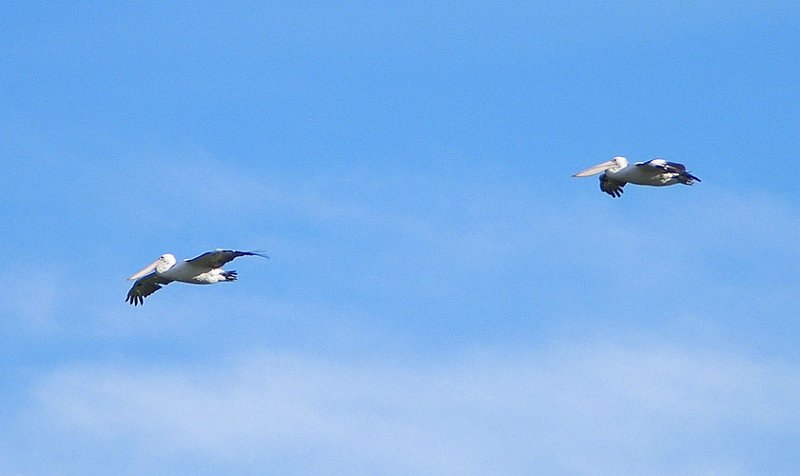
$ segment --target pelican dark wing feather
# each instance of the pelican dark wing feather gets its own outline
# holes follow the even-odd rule
[[[699,178],[686,171],[686,167],[682,164],[674,162],[667,161],[663,159],[653,159],[645,162],[641,162],[634,164],[638,167],[649,167],[657,169],[669,174],[673,174],[677,181],[684,184],[691,185],[694,181],[701,182]]]
[[[193,264],[213,269],[218,268],[238,257],[245,256],[258,256],[268,258],[266,255],[252,251],[242,251],[218,249],[218,250],[207,252],[186,261]]]
[[[693,181],[702,182],[699,178],[686,171],[686,167],[682,164],[666,161],[664,167],[664,169],[669,172],[677,173],[681,182],[686,184],[691,185]]]
[[[604,173],[599,176],[600,185],[600,189],[604,192],[614,197],[620,197],[623,193],[623,188],[627,182],[618,181],[611,178],[605,173]]]
[[[135,306],[143,304],[145,298],[173,281],[161,277],[155,273],[151,273],[135,281],[128,293],[125,301]]]
[[[679,173],[686,173],[686,168],[683,164],[672,162],[666,161],[662,166],[663,169],[670,172]]]
[[[683,164],[672,162],[667,161],[663,159],[652,159],[645,162],[637,162],[635,165],[638,167],[649,167],[659,169],[667,172],[676,173],[683,173],[687,170]]]

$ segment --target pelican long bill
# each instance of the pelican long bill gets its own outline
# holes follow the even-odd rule
[[[157,265],[159,260],[157,260],[152,263],[136,273],[127,279],[128,280],[134,280],[142,277],[150,273],[155,269]]]
[[[573,175],[573,177],[584,177],[594,175],[602,172],[614,166],[615,164],[614,160],[611,160],[595,165]]]

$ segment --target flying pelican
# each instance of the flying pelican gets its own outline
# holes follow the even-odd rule
[[[639,185],[666,186],[680,183],[691,186],[695,181],[702,182],[699,178],[687,172],[684,164],[670,162],[660,158],[653,159],[646,162],[638,162],[631,166],[625,157],[617,156],[610,160],[594,166],[573,175],[573,177],[582,177],[594,175],[603,172],[599,177],[601,190],[613,197],[621,197],[625,183],[631,183]]]
[[[217,249],[178,263],[174,255],[168,253],[161,256],[153,263],[131,276],[128,280],[137,280],[127,294],[126,302],[134,306],[143,304],[145,298],[158,290],[163,286],[175,281],[193,284],[213,284],[225,281],[234,281],[238,278],[236,271],[226,271],[222,269],[223,265],[240,256],[257,256],[268,258],[268,256],[255,252]]]

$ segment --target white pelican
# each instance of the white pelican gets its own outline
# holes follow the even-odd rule
[[[582,177],[594,175],[603,172],[600,178],[600,189],[613,197],[621,197],[625,183],[631,183],[639,185],[666,186],[680,183],[691,186],[695,181],[702,182],[699,178],[687,172],[683,164],[670,162],[660,158],[653,159],[646,162],[638,162],[631,166],[625,157],[617,156],[610,160],[594,166],[573,175],[573,177]]]
[[[256,252],[217,249],[178,263],[174,255],[168,253],[161,256],[153,263],[131,276],[128,280],[137,280],[127,294],[126,302],[135,306],[143,303],[145,298],[159,289],[163,286],[175,281],[193,284],[213,284],[225,281],[234,281],[238,278],[236,271],[225,271],[221,267],[225,264],[240,256],[257,256],[268,258],[267,256]]]

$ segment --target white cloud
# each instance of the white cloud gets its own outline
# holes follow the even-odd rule
[[[122,365],[89,365],[62,369],[44,378],[37,392],[40,406],[56,425],[50,429],[101,441],[123,441],[156,460],[180,455],[204,459],[241,472],[276,464],[299,454],[327,472],[359,474],[507,474],[557,473],[587,474],[749,474],[745,441],[727,432],[736,431],[768,437],[796,435],[800,408],[795,397],[800,389],[800,368],[779,363],[751,361],[740,357],[672,347],[587,344],[556,346],[543,353],[517,352],[486,353],[437,363],[338,362],[294,354],[254,353],[213,366],[159,366],[135,369]],[[284,474],[304,474],[300,466],[286,466]],[[724,446],[717,440],[726,434]]]

